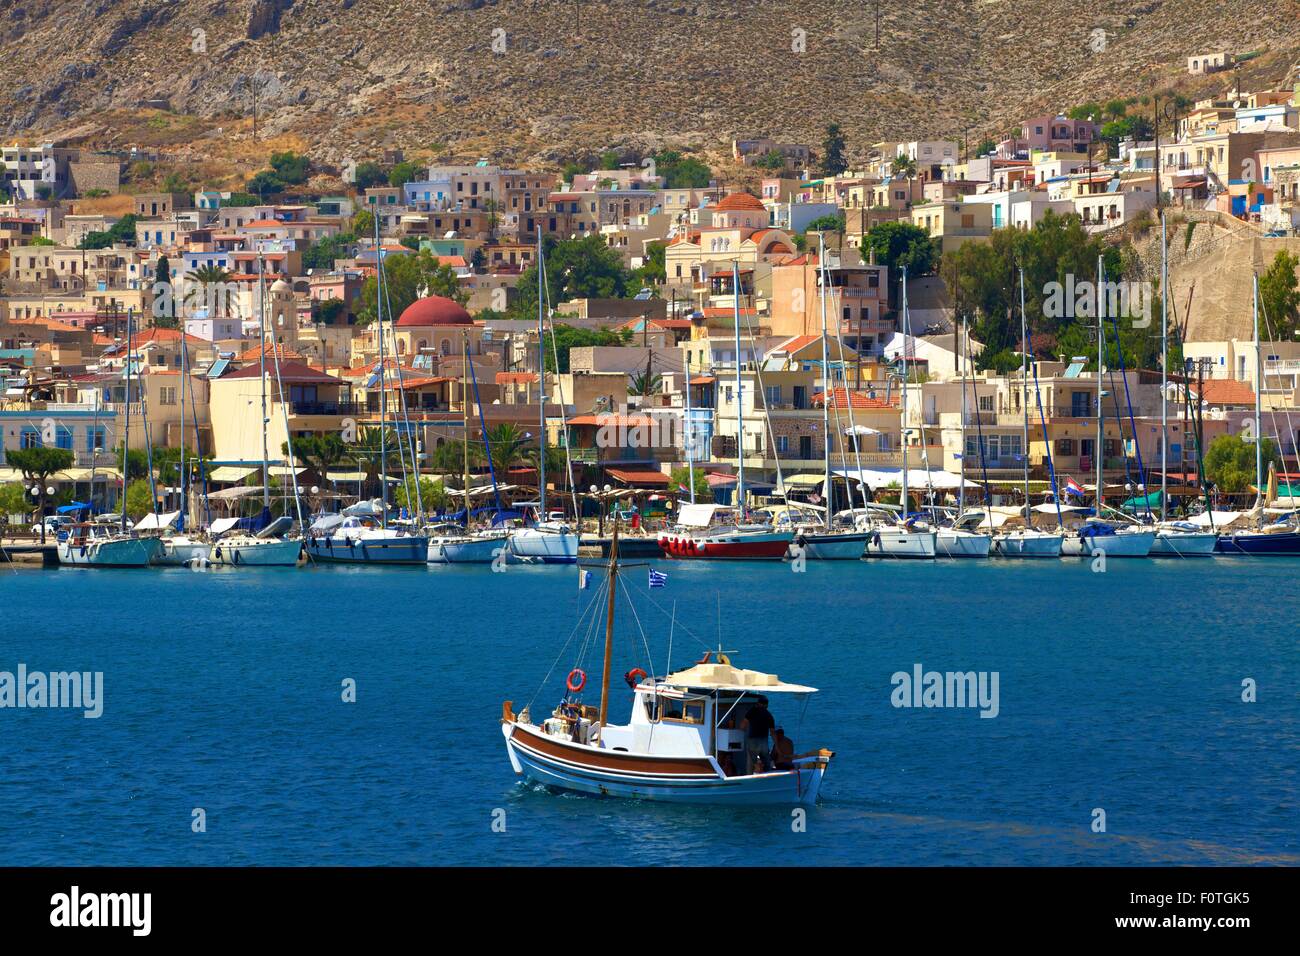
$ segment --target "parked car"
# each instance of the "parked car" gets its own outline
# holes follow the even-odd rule
[[[37,536],[41,536],[42,524],[44,524],[46,537],[56,536],[60,529],[73,523],[72,519],[64,515],[49,515],[45,517],[43,522],[39,522],[32,525],[31,530],[32,535]]]

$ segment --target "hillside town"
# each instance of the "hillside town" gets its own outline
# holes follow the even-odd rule
[[[161,157],[144,151],[116,153],[56,142],[4,145],[0,164],[0,510],[25,527],[75,502],[94,512],[175,513],[198,487],[213,514],[247,517],[270,495],[285,515],[293,496],[319,516],[381,495],[375,443],[391,430],[408,477],[394,493],[405,512],[451,513],[476,494],[597,513],[568,495],[599,489],[654,514],[678,499],[748,507],[780,498],[897,501],[912,469],[912,493],[953,503],[960,491],[994,505],[1049,501],[1067,477],[1119,508],[1159,485],[1186,505],[1203,495],[1197,458],[1222,436],[1251,439],[1261,413],[1279,476],[1299,472],[1300,354],[1296,287],[1300,248],[1300,84],[1188,102],[1071,105],[1060,113],[1026,117],[1012,136],[845,144],[833,126],[822,144],[788,143],[766,136],[734,140],[728,177],[687,154],[602,155],[597,162],[557,169],[509,169],[491,161],[412,163],[397,149],[347,165],[334,193],[312,192],[310,158],[282,151],[242,189],[133,188],[129,171]],[[1094,281],[1129,284],[1122,308],[1052,314],[1052,282],[1071,288]],[[66,467],[36,476],[5,457],[39,446],[68,451]],[[1210,477],[1219,503],[1259,492],[1223,471]],[[1104,380],[1097,363],[1096,326],[1103,326]],[[824,472],[856,479],[827,487]],[[1196,57],[1191,72],[1222,68]]]

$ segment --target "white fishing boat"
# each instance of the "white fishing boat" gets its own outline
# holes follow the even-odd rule
[[[121,568],[149,566],[161,550],[161,540],[156,536],[142,536],[120,530],[108,525],[92,523],[79,523],[68,526],[65,533],[61,531],[57,549],[59,563],[65,565]]]
[[[594,617],[604,611],[605,637],[599,707],[583,701],[586,673],[576,666],[566,679],[567,694],[548,716],[534,723],[526,706],[517,715],[510,700],[503,703],[501,729],[511,767],[519,778],[556,790],[684,804],[761,805],[811,804],[816,801],[833,752],[821,749],[797,755],[766,710],[766,698],[790,699],[800,705],[818,689],[781,680],[778,676],[737,667],[720,651],[716,660],[711,652],[687,669],[654,678],[638,667],[623,675],[633,695],[628,723],[614,725],[608,718],[618,565],[617,546],[613,547],[603,591],[593,596]],[[768,751],[769,732],[774,742]]]

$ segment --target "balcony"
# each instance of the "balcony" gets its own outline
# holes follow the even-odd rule
[[[341,416],[350,416],[363,415],[367,413],[365,404],[353,402],[318,402],[290,402],[289,410],[292,415]]]

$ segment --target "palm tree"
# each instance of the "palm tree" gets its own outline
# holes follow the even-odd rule
[[[292,455],[302,464],[306,466],[322,481],[327,480],[327,471],[347,458],[348,448],[338,434],[331,433],[320,436],[308,436],[295,439],[292,448]],[[281,449],[286,458],[290,455],[290,447],[288,442],[283,442]]]
[[[529,443],[529,439],[513,423],[501,423],[490,430],[487,435],[487,440],[490,447],[490,455],[491,463],[499,481],[503,480],[509,469],[523,459],[523,450]]]
[[[917,164],[915,160],[901,153],[893,160],[892,170],[895,175],[902,175],[906,177],[908,182],[907,204],[909,208],[912,203],[912,181],[917,173]]]
[[[197,286],[197,295],[201,304],[209,307],[209,315],[224,314],[224,297],[219,295],[220,287],[231,280],[232,274],[221,266],[210,265],[201,267],[186,274],[187,282]],[[196,296],[196,290],[187,288],[183,304],[188,308],[193,309],[193,301]],[[219,291],[215,301],[209,290],[215,287]]]
[[[631,377],[627,390],[629,395],[637,395],[645,397],[663,390],[663,376],[659,373],[637,373]]]

